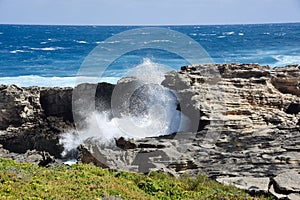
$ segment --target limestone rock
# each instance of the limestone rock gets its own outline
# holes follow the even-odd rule
[[[300,74],[299,70],[300,66],[296,65],[289,65],[291,66],[282,67],[278,67],[274,69],[273,76],[271,80],[273,85],[280,91],[283,93],[292,94],[297,95],[299,98],[300,94]]]
[[[274,179],[275,184],[279,191],[293,193],[300,193],[300,173],[297,171],[293,170],[289,170],[289,171],[282,173],[276,176]]]
[[[4,150],[2,145],[0,145],[0,157],[3,158],[10,158],[16,161],[21,162],[28,162],[36,164],[40,166],[47,166],[55,163],[56,162],[54,157],[49,154],[48,152],[44,152],[33,150],[29,150],[24,154],[20,154],[12,152],[9,152],[9,151],[5,149]]]
[[[0,130],[4,130],[10,126],[14,127],[18,127],[27,122],[32,122],[40,118],[41,111],[41,107],[39,103],[39,88],[32,87],[31,89],[21,88],[17,86],[13,85],[10,86],[0,85]]]
[[[0,85],[0,144],[2,144],[4,148],[12,152],[19,153],[25,153],[30,150],[46,151],[59,158],[62,147],[57,146],[59,137],[57,136],[63,131],[72,127],[71,123],[64,121],[64,116],[59,114],[53,117],[55,110],[56,104],[61,105],[57,107],[64,112],[63,107],[67,108],[71,106],[71,102],[62,100],[64,92],[70,90],[61,88],[48,89],[35,87],[21,88],[17,86],[8,86]],[[42,108],[50,108],[46,111]],[[67,113],[68,117],[73,113]],[[48,91],[45,93],[40,91]],[[46,93],[50,95],[46,97]]]
[[[289,195],[286,197],[290,200],[300,200],[300,194],[298,193],[294,193]]]
[[[269,178],[265,178],[247,177],[221,177],[216,179],[217,181],[226,185],[233,185],[237,187],[238,188],[252,192],[256,192],[259,193],[263,192],[264,193],[268,193],[268,189],[270,180]]]
[[[177,107],[190,121],[189,130],[183,133],[179,132],[168,136],[132,140],[116,138],[116,145],[107,147],[95,144],[90,141],[85,141],[80,148],[82,162],[88,163],[92,162],[98,166],[119,170],[130,170],[146,173],[152,170],[160,170],[178,174],[187,173],[191,174],[206,173],[210,178],[231,177],[249,177],[234,182],[249,190],[266,190],[267,179],[275,177],[269,191],[284,198],[296,198],[299,192],[299,183],[295,178],[300,168],[299,148],[300,144],[300,98],[299,85],[300,69],[297,65],[271,69],[267,66],[260,66],[256,64],[245,64],[231,63],[229,64],[210,64],[185,66],[180,70],[167,73],[162,85],[173,90],[179,103]],[[110,109],[112,95],[118,94],[118,88],[124,93],[125,86],[131,84],[133,78],[125,78],[122,83],[121,87],[106,83],[92,84],[80,84],[75,89],[67,88],[42,88],[34,87],[26,88],[0,85],[0,142],[3,146],[0,156],[10,153],[20,155],[29,151],[47,152],[59,159],[62,148],[58,145],[59,135],[70,128],[84,128],[84,120],[91,112]],[[265,177],[263,186],[256,182],[260,177]],[[39,158],[26,154],[34,160]]]

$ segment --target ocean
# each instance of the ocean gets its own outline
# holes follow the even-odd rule
[[[36,25],[0,25],[0,84],[15,84],[21,86],[31,86],[35,85],[48,87],[53,86],[74,86],[76,77],[82,64],[93,49],[100,45],[107,39],[124,31],[139,28],[141,26],[70,26]],[[177,26],[162,26],[159,28],[164,28],[182,33],[188,36],[200,44],[215,63],[228,63],[232,62],[247,63],[256,63],[273,67],[294,64],[300,64],[300,23],[291,23],[287,24],[264,24],[242,25],[209,25]],[[179,56],[173,53],[162,51],[158,49],[140,49],[121,56],[113,62],[104,74],[103,80],[109,82],[114,83],[124,75],[124,71],[142,63],[146,57],[157,63],[169,66],[173,69],[180,69],[181,66],[189,64]]]

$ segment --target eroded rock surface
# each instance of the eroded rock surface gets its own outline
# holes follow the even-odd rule
[[[99,147],[97,155],[101,157],[102,162],[114,169],[126,169],[142,172],[147,172],[151,170],[160,170],[167,171],[173,174],[189,173],[193,174],[202,173],[208,174],[211,178],[232,177],[236,180],[243,176],[244,185],[235,184],[248,190],[270,192],[269,186],[271,182],[270,178],[275,177],[287,170],[294,169],[300,170],[300,158],[299,149],[300,145],[299,110],[300,100],[299,95],[299,74],[300,70],[298,66],[289,66],[285,68],[277,68],[273,70],[263,66],[239,64],[224,64],[222,65],[198,65],[183,67],[180,72],[176,71],[167,74],[163,85],[176,91],[180,104],[181,111],[188,116],[198,110],[198,115],[191,115],[190,119],[194,122],[191,133],[177,133],[169,137],[151,138],[135,141],[136,149],[129,148],[125,150],[121,147],[112,149],[103,148]],[[260,179],[264,180],[263,186],[256,184]],[[288,199],[288,194],[279,194]],[[196,116],[200,118],[192,118]]]
[[[116,138],[116,145],[107,147],[94,145],[88,141],[80,146],[81,155],[80,160],[86,163],[92,162],[99,166],[115,169],[123,169],[147,173],[151,170],[162,170],[176,175],[184,173],[196,174],[205,173],[212,178],[229,178],[234,185],[238,179],[239,184],[262,191],[266,191],[266,183],[262,187],[255,184],[256,180],[270,180],[268,191],[281,197],[293,199],[299,196],[299,191],[287,189],[282,190],[289,185],[280,185],[279,176],[288,177],[285,172],[291,170],[300,171],[300,91],[299,87],[300,77],[300,69],[297,65],[273,69],[255,64],[231,64],[183,66],[181,70],[168,73],[162,84],[175,92],[179,102],[178,109],[190,119],[191,123],[190,130],[183,133],[179,132],[168,136],[141,139],[132,141],[121,138]],[[81,84],[75,91],[70,88],[22,88],[15,86],[0,86],[0,143],[4,148],[16,153],[24,153],[30,150],[46,151],[59,158],[62,148],[58,144],[59,134],[73,127],[74,117],[78,122],[86,117],[81,111],[88,113],[96,109],[100,111],[109,108],[114,85],[102,83],[103,84]],[[95,102],[81,107],[75,107],[85,102]],[[132,80],[126,78],[126,84]]]
[[[0,85],[0,142],[3,146],[3,148],[15,153],[23,154],[30,150],[46,151],[57,158],[60,158],[63,147],[59,143],[60,134],[70,129],[74,128],[74,123],[72,105],[73,88],[50,88],[30,87],[24,88],[14,85],[8,86],[4,85]],[[113,89],[113,84],[100,83],[98,84],[83,84],[78,86],[77,88],[79,92],[88,91],[87,88],[91,87],[95,89],[92,97],[98,99],[95,104],[99,104],[100,99],[104,99],[100,102],[108,102]]]

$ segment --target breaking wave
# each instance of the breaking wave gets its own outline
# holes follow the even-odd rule
[[[45,77],[34,75],[29,75],[27,76],[7,77],[0,77],[0,84],[8,85],[12,85],[13,84],[22,87],[38,86],[41,87],[75,87],[76,83],[77,77]],[[102,77],[100,81],[110,83],[114,84],[117,83],[117,82],[119,78],[117,77]],[[89,83],[98,83],[99,81],[98,77],[86,77],[83,79]],[[1,71],[0,74],[1,76]]]

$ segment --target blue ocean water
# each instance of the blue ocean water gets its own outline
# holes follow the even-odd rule
[[[121,32],[140,27],[134,26],[60,26],[38,25],[0,25],[0,84],[16,84],[22,86],[38,85],[41,86],[74,86],[74,80],[81,65],[88,54],[98,45],[108,38]],[[300,23],[291,23],[289,24],[265,24],[243,25],[216,25],[194,26],[164,26],[166,28],[183,33],[195,40],[206,50],[215,63],[227,63],[231,62],[250,63],[258,63],[262,65],[268,65],[272,67],[293,64],[300,64]],[[175,69],[179,69],[183,65],[188,64],[178,56],[168,52],[149,50],[134,51],[120,58],[114,62],[109,70],[105,73],[106,81],[110,82],[114,82],[122,76],[122,70],[130,68],[141,63],[145,57],[148,57],[156,62],[165,64]]]

